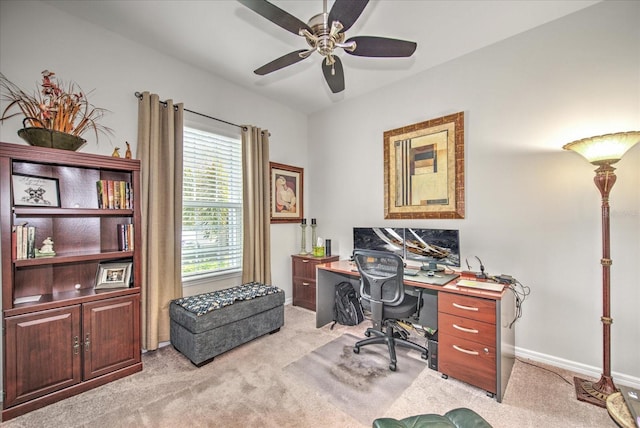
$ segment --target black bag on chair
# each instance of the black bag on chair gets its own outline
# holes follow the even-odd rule
[[[363,309],[353,286],[350,282],[341,282],[335,286],[334,322],[331,327],[332,330],[336,323],[351,326],[360,324],[364,319]]]

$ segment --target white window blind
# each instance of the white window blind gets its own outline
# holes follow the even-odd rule
[[[240,140],[219,135],[197,129],[184,127],[184,152],[182,242],[182,279],[199,276],[240,271],[242,267],[242,165]]]

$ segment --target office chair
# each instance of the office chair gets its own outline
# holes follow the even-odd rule
[[[357,355],[360,351],[360,347],[372,344],[386,344],[389,350],[390,362],[389,369],[395,372],[397,361],[395,347],[399,346],[421,351],[421,357],[426,360],[428,352],[426,348],[407,340],[408,332],[398,324],[397,320],[409,318],[418,311],[419,298],[404,293],[403,274],[404,270],[402,258],[394,253],[371,250],[354,250],[354,257],[361,279],[360,294],[365,304],[369,302],[372,320],[372,327],[367,329],[364,335],[369,338],[358,341],[354,346],[353,350]]]

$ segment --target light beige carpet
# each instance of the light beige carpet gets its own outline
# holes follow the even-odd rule
[[[197,368],[170,346],[143,355],[144,371],[0,424],[1,428],[54,427],[85,427],[89,428],[146,427],[364,427],[368,426],[335,405],[313,386],[286,373],[286,367],[345,333],[361,336],[368,324],[353,327],[337,326],[331,331],[328,326],[315,329],[315,313],[297,307],[285,306],[285,326],[278,333],[264,336],[218,357],[210,364]],[[421,413],[443,413],[455,407],[468,407],[479,413],[496,428],[530,427],[585,428],[616,428],[605,409],[577,401],[573,386],[554,374],[517,361],[502,404],[488,397],[483,391],[453,379],[442,379],[436,371],[425,368],[394,402],[378,415],[399,418]],[[559,371],[567,379],[572,379],[573,373]]]

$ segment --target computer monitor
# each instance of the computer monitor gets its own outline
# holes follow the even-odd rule
[[[460,247],[458,230],[415,228],[393,228],[379,227],[363,228],[357,227],[353,229],[354,249],[367,249],[392,252],[401,256],[407,262],[418,262],[422,264],[421,269],[429,271],[440,271],[444,269],[440,265],[460,267]]]
[[[392,252],[404,258],[404,228],[391,228],[373,227],[363,228],[357,227],[353,229],[353,246],[354,250],[359,249],[385,251]]]
[[[422,270],[435,271],[440,271],[444,269],[437,265],[460,267],[460,251],[459,230],[437,229],[405,228],[405,259],[408,260],[422,262]]]

